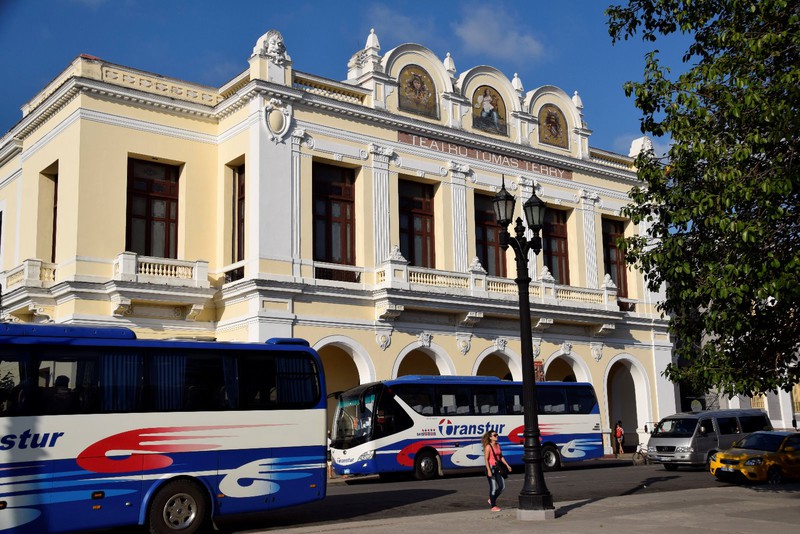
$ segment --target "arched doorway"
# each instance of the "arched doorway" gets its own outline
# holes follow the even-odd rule
[[[502,379],[511,380],[512,374],[506,361],[506,360],[497,353],[493,353],[484,358],[480,363],[475,374],[477,376],[495,376]]]
[[[317,350],[322,362],[325,378],[325,383],[328,396],[327,407],[328,419],[328,428],[331,428],[331,419],[336,408],[337,401],[333,394],[337,392],[347,390],[360,384],[359,371],[350,353],[343,347],[336,345],[328,345]]]
[[[545,374],[545,380],[550,381],[575,382],[577,381],[575,373],[570,363],[563,358],[556,358],[547,368]]]
[[[648,395],[646,379],[644,372],[636,362],[627,356],[621,356],[613,361],[608,368],[606,378],[606,387],[608,418],[608,429],[612,429],[617,421],[621,421],[625,432],[625,450],[634,449],[639,442],[645,440],[647,436],[639,435],[639,429],[643,429],[649,412],[647,404]]]
[[[397,377],[409,375],[440,375],[439,369],[433,357],[422,350],[417,349],[410,352],[403,358],[397,370]]]

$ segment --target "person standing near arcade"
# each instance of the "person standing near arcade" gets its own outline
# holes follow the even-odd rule
[[[511,468],[503,456],[498,440],[498,436],[497,432],[493,430],[489,430],[482,436],[482,443],[484,450],[485,465],[489,487],[489,497],[488,501],[491,507],[491,511],[498,512],[502,510],[497,505],[497,500],[505,487],[505,480],[498,465],[503,464],[507,470],[507,472],[511,472]]]
[[[614,448],[615,458],[619,454],[623,454],[624,433],[624,429],[622,428],[621,421],[617,421],[614,431]]]

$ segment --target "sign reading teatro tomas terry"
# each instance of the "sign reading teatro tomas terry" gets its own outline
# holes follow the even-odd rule
[[[464,157],[511,168],[522,171],[569,180],[572,180],[572,171],[519,158],[494,153],[412,134],[400,131],[398,135],[398,141],[404,143],[441,152],[450,155]]]

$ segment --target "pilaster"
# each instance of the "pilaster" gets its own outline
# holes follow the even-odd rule
[[[393,149],[384,147],[374,144],[369,144],[369,150],[372,155],[373,189],[373,198],[374,256],[373,260],[375,266],[381,265],[390,255],[390,214],[389,201],[390,197],[389,186],[389,162],[394,153]]]
[[[586,287],[591,288],[598,288],[598,262],[596,230],[596,212],[595,207],[599,200],[599,194],[582,190],[580,192],[580,209],[583,215],[584,252],[585,254],[586,274]]]
[[[453,269],[457,272],[467,272],[469,267],[468,254],[468,228],[466,198],[466,177],[471,171],[469,166],[456,163],[451,161],[449,167],[451,174],[452,205],[453,215]]]

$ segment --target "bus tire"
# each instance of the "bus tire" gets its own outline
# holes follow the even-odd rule
[[[546,445],[542,447],[542,460],[543,466],[545,471],[556,471],[560,469],[561,465],[561,461],[560,457],[556,448],[551,445]]]
[[[172,481],[166,484],[157,492],[151,501],[148,511],[148,525],[150,534],[194,534],[208,529],[208,507],[205,492],[195,483],[184,479]]]
[[[428,480],[434,478],[438,472],[438,462],[436,453],[430,450],[425,450],[418,453],[415,458],[415,466],[414,470],[416,479],[421,480]]]

